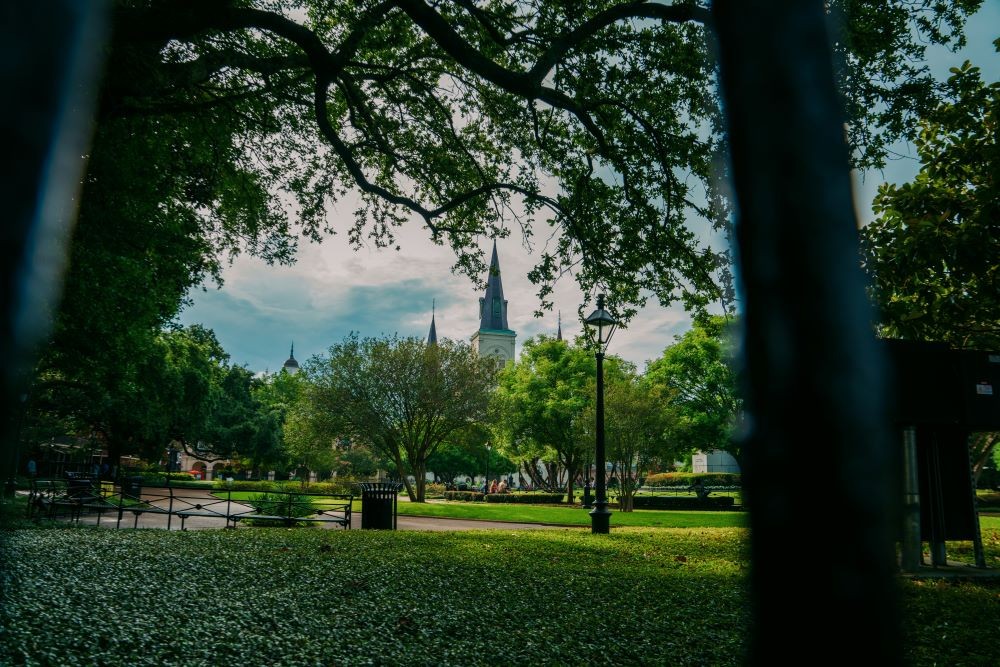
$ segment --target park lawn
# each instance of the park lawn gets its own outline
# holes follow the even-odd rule
[[[567,530],[436,532],[349,531],[258,529],[189,531],[74,529],[0,530],[0,664],[53,665],[247,665],[387,664],[493,665],[497,659],[525,665],[743,665],[749,624],[747,530],[738,528],[620,528],[607,536]],[[1000,623],[999,583],[984,581],[949,582],[899,580],[904,618],[903,658],[909,665],[1000,665],[1000,644],[986,640]],[[1000,560],[1000,534],[992,529],[986,547],[991,563]]]
[[[448,501],[421,503],[402,502],[398,504],[399,515],[468,519],[556,525],[589,526],[591,522],[589,510],[578,507],[564,507],[548,505],[472,503]],[[743,527],[747,525],[747,515],[741,512],[722,512],[700,511],[690,512],[646,510],[637,510],[630,513],[614,511],[611,518],[611,526],[662,527]]]
[[[472,503],[438,501],[423,503],[401,501],[397,504],[399,516],[422,516],[471,520],[481,520],[566,526],[590,526],[589,510],[578,507],[564,507],[548,505]],[[613,511],[611,526],[660,527],[746,527],[748,517],[742,512],[722,512],[700,511],[693,512],[641,510],[628,513]],[[230,496],[233,501],[243,502],[261,492],[233,491]],[[356,512],[362,511],[361,501],[356,498],[351,509]],[[226,492],[214,492],[217,497],[226,499]],[[316,496],[316,502],[322,506],[323,496]]]

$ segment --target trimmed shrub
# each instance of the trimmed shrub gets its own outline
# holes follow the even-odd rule
[[[654,487],[687,487],[699,480],[706,486],[741,486],[741,475],[737,473],[696,473],[670,472],[651,474],[645,478],[645,486]]]
[[[250,497],[246,502],[253,507],[255,512],[259,514],[286,517],[305,517],[315,513],[307,496],[284,493],[262,493],[262,494]],[[258,526],[265,526],[286,525],[287,521],[280,521],[256,519],[246,519],[246,524]]]
[[[230,489],[234,491],[255,491],[268,492],[281,490],[280,485],[274,482],[266,481],[239,481],[227,482],[222,479],[218,479],[213,482],[213,488],[223,490]]]
[[[687,510],[725,510],[734,508],[734,498],[730,496],[710,496],[704,499],[687,496],[648,496],[636,495],[633,500],[633,509]]]
[[[473,502],[482,501],[484,497],[483,492],[471,491],[445,491],[443,495],[445,500],[454,501],[464,501]]]
[[[443,498],[446,490],[445,485],[440,483],[427,483],[425,487],[425,498]]]
[[[485,497],[485,501],[489,503],[507,503],[530,504],[558,504],[562,503],[565,497],[564,493],[527,492],[529,493],[490,494]]]

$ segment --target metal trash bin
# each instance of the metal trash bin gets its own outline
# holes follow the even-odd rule
[[[130,476],[121,478],[121,489],[122,495],[131,498],[138,500],[141,498],[143,480],[143,476]]]
[[[398,494],[403,485],[397,482],[366,482],[359,484],[362,494],[362,505],[361,510],[362,516],[361,529],[382,529],[395,530],[396,526]]]

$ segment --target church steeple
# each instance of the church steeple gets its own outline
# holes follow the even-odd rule
[[[563,340],[562,336],[561,327],[561,311],[559,311],[558,314],[557,337],[558,342]]]
[[[508,330],[507,309],[507,302],[504,298],[496,245],[494,240],[487,285],[484,297],[480,299],[480,331],[503,331]]]
[[[432,319],[429,332],[427,339],[427,345],[437,345],[437,338],[435,320],[435,300],[432,299]]]
[[[496,243],[494,239],[487,285],[484,297],[480,299],[480,328],[471,338],[473,346],[480,356],[487,355],[495,356],[504,362],[513,361],[515,357],[515,343],[516,333],[509,329],[507,313],[507,302],[504,298],[499,264]]]
[[[292,342],[290,352],[290,356],[288,360],[283,364],[283,369],[290,374],[295,374],[300,370],[298,362],[294,359],[294,342]]]

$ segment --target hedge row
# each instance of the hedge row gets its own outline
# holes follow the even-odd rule
[[[351,478],[334,478],[334,480],[323,482],[302,482],[293,480],[287,481],[268,481],[264,480],[252,481],[239,481],[227,482],[223,480],[216,480],[214,484],[215,488],[222,490],[271,492],[278,491],[317,495],[359,495],[356,484],[358,480]]]
[[[444,500],[455,501],[482,501],[484,496],[483,492],[471,491],[447,491],[443,493]]]
[[[734,503],[734,498],[729,496],[710,496],[704,499],[686,496],[644,496],[638,495],[633,498],[633,509],[685,510],[703,510],[707,509],[716,510],[733,509]]]
[[[656,487],[691,486],[695,481],[700,480],[704,486],[741,486],[741,475],[737,473],[695,473],[671,472],[669,473],[657,473],[648,475],[645,480],[645,486]]]
[[[565,496],[565,493],[543,493],[534,492],[530,493],[520,493],[490,494],[485,497],[486,503],[511,503],[534,504],[555,504],[562,503]]]

